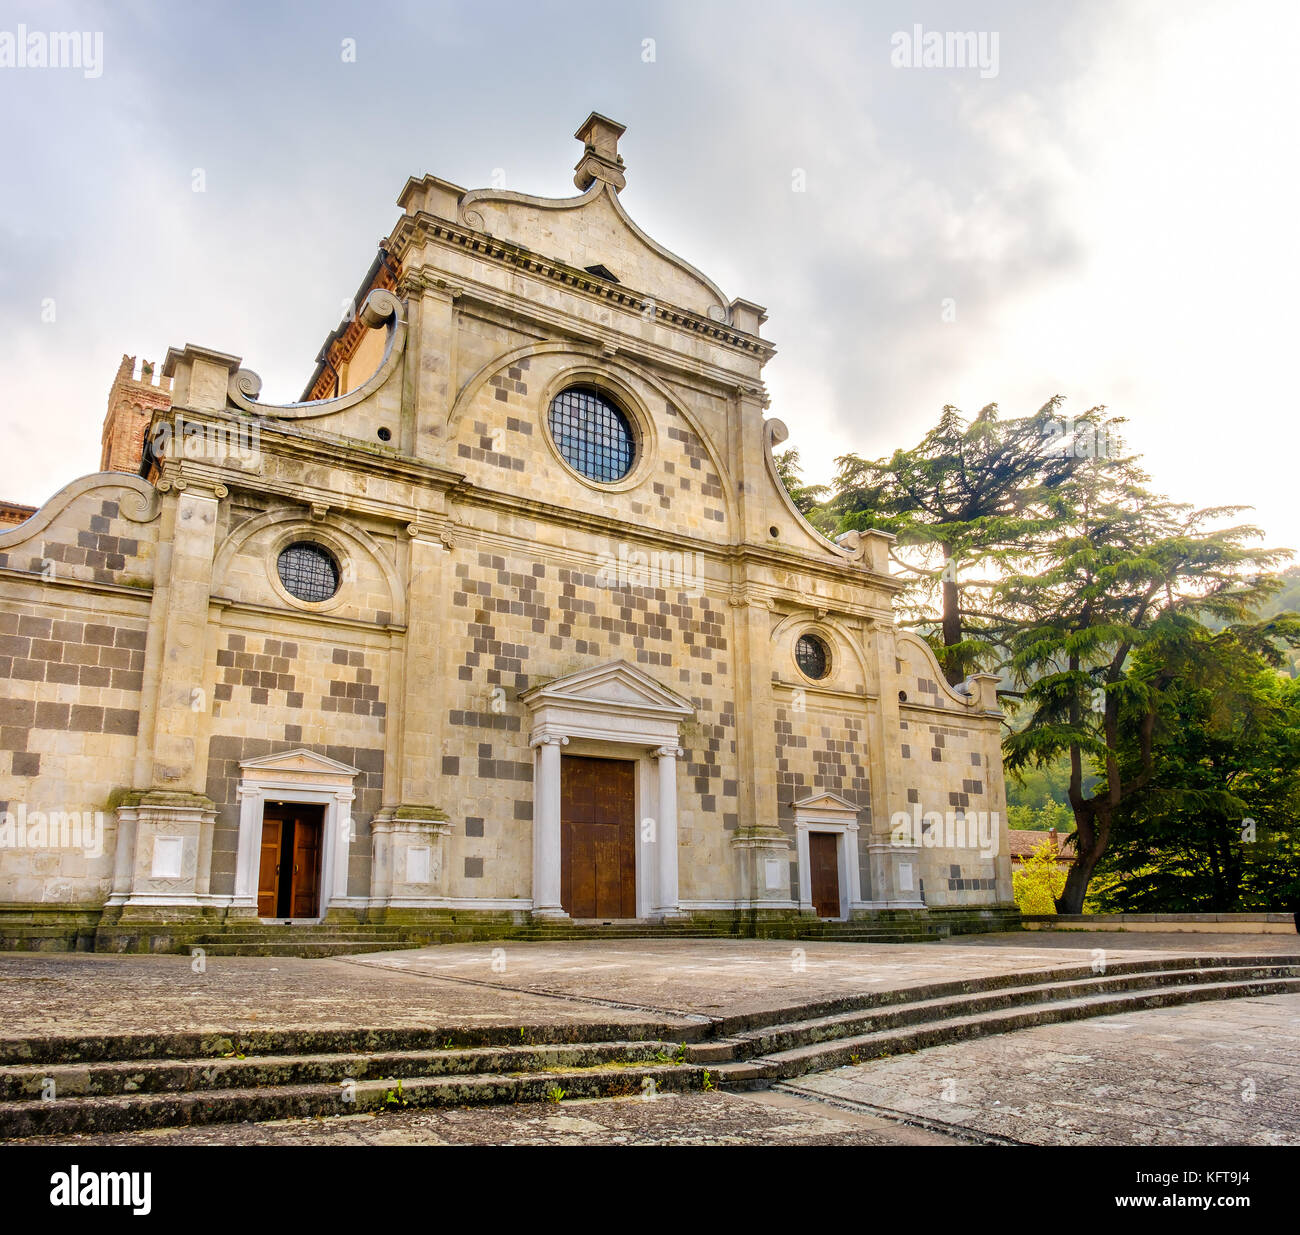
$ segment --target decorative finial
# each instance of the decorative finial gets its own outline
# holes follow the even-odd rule
[[[593,111],[575,133],[575,138],[584,143],[584,153],[576,167],[575,184],[584,193],[597,180],[607,183],[616,191],[624,188],[623,161],[617,151],[618,139],[625,131],[625,126]]]

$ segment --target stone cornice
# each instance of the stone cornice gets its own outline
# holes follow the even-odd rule
[[[894,594],[905,585],[891,576],[876,575],[841,558],[803,556],[786,549],[773,549],[766,545],[728,544],[676,532],[660,531],[629,521],[614,521],[607,517],[552,504],[540,499],[470,487],[455,495],[461,507],[492,509],[599,534],[612,542],[623,539],[680,553],[699,553],[715,561],[756,565],[817,576],[836,583],[869,586]],[[869,605],[847,609],[831,598],[825,598],[827,610],[891,623],[893,616]],[[754,580],[745,584],[752,594],[741,602],[766,604],[768,599],[789,601],[789,593],[779,588],[766,588]],[[465,541],[492,540],[495,534],[462,522],[457,535]],[[518,542],[519,536],[503,538],[501,543]],[[732,585],[722,581],[718,586],[725,590]]]
[[[709,362],[691,354],[660,345],[613,327],[603,327],[542,303],[526,300],[490,287],[478,287],[459,296],[461,315],[519,331],[521,322],[529,323],[539,342],[549,340],[572,340],[576,347],[598,349],[605,355],[619,354],[697,388],[704,388],[720,398],[731,399],[738,386],[755,387],[754,378],[741,378],[736,371]],[[767,397],[765,393],[757,400],[765,406]]]
[[[380,624],[329,613],[311,612],[245,601],[241,601],[218,595],[209,597],[209,605],[219,610],[229,609],[236,612],[264,616],[281,623],[299,620],[309,625],[327,625],[356,630],[364,630],[380,635],[405,633],[407,628],[403,623],[391,622]]]
[[[600,278],[587,272],[541,256],[519,245],[459,226],[423,211],[398,221],[390,238],[390,250],[403,261],[409,248],[422,240],[432,240],[451,247],[459,247],[475,255],[564,286],[570,290],[641,313],[651,308],[656,321],[689,332],[703,335],[723,346],[749,354],[766,362],[776,351],[771,344],[755,336],[738,331],[726,324]]]

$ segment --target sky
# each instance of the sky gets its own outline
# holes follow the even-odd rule
[[[545,196],[572,196],[577,126],[593,109],[626,124],[624,206],[645,232],[707,273],[727,294],[767,306],[769,414],[786,420],[809,481],[827,481],[844,452],[876,457],[916,443],[948,403],[971,415],[995,401],[1004,416],[1028,415],[1057,393],[1075,414],[1101,404],[1119,417],[1159,491],[1199,506],[1247,504],[1268,545],[1300,548],[1300,503],[1296,499],[1297,170],[1299,4],[1086,0],[1077,3],[723,2],[247,3],[0,3],[0,498],[35,504],[97,466],[107,390],[123,352],[154,360],[188,342],[235,354],[262,376],[267,401],[297,399],[323,342],[399,214],[394,201],[407,177],[431,172],[466,188],[494,186]],[[29,30],[102,35],[95,70],[7,66],[3,37]],[[983,34],[981,64],[900,64],[916,29]]]

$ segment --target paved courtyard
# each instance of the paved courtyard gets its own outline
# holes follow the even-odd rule
[[[983,1141],[1049,1144],[1205,1145],[1300,1145],[1300,995],[1290,994],[1180,1006],[1037,1027],[811,1075],[759,1092],[704,1092],[513,1107],[403,1110],[338,1117],[60,1138],[66,1143],[385,1144],[723,1144],[960,1145]],[[670,1027],[852,995],[999,974],[1036,971],[1106,961],[1189,955],[1300,955],[1293,936],[1036,933],[965,937],[937,945],[872,945],[741,940],[701,940],[482,944],[363,955],[344,959],[210,958],[198,969],[188,957],[43,954],[0,954],[0,1037],[318,1027],[628,1024],[652,1020]]]
[[[51,1034],[210,1031],[264,1026],[333,1028],[660,1021],[684,1023],[853,995],[997,974],[1093,964],[1097,948],[1120,960],[1187,955],[1300,955],[1300,940],[1286,935],[1141,935],[1120,933],[1035,932],[962,937],[943,944],[889,945],[718,939],[479,944],[369,954],[343,959],[208,957],[200,970],[184,956],[80,954],[0,954],[0,1038]]]

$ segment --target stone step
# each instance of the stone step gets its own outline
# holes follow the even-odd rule
[[[589,1068],[604,1064],[686,1064],[682,1043],[648,1040],[546,1045],[509,1045],[471,1048],[341,1053],[242,1055],[231,1054],[203,1058],[109,1061],[90,1064],[16,1065],[0,1067],[0,1103],[53,1097],[74,1098],[203,1091],[367,1080],[495,1073],[510,1074],[560,1069]]]
[[[1063,981],[1027,981],[1022,985],[907,1002],[890,1007],[877,1006],[819,1017],[807,1017],[734,1035],[735,1059],[762,1055],[866,1033],[1011,1008],[1103,995],[1221,982],[1292,978],[1300,979],[1300,965],[1223,966],[1210,969],[1168,969],[1093,976]]]
[[[282,933],[262,931],[233,932],[201,936],[192,941],[193,946],[205,946],[226,943],[290,942],[326,942],[343,941],[376,942],[390,941],[400,945],[407,938],[400,934],[391,934],[362,930],[351,931],[315,932],[311,931]]]
[[[723,1086],[760,1084],[932,1047],[1036,1026],[1212,1000],[1300,992],[1300,978],[1267,979],[1180,986],[1051,1002],[922,1023],[904,1028],[836,1039],[715,1065],[716,1083]]]
[[[562,1098],[631,1096],[645,1091],[647,1078],[662,1092],[703,1089],[705,1070],[694,1066],[634,1063],[626,1066],[605,1065],[587,1069],[360,1080],[354,1082],[261,1086],[178,1093],[158,1093],[0,1102],[0,1134],[6,1138],[112,1132],[151,1128],[325,1116],[407,1108],[554,1101]]]
[[[244,1028],[234,1031],[177,1031],[0,1039],[0,1066],[76,1064],[82,1066],[104,1062],[212,1059],[246,1056],[431,1051],[487,1047],[585,1045],[624,1041],[660,1043],[699,1039],[707,1030],[706,1025],[648,1021],[533,1025],[505,1024],[452,1027],[413,1025],[396,1027]]]
[[[387,951],[419,947],[419,943],[388,940],[379,941],[321,940],[317,941],[272,941],[237,943],[226,942],[197,945],[209,956],[258,956],[273,957],[322,958],[362,953]],[[192,952],[193,947],[187,947],[186,952]]]

